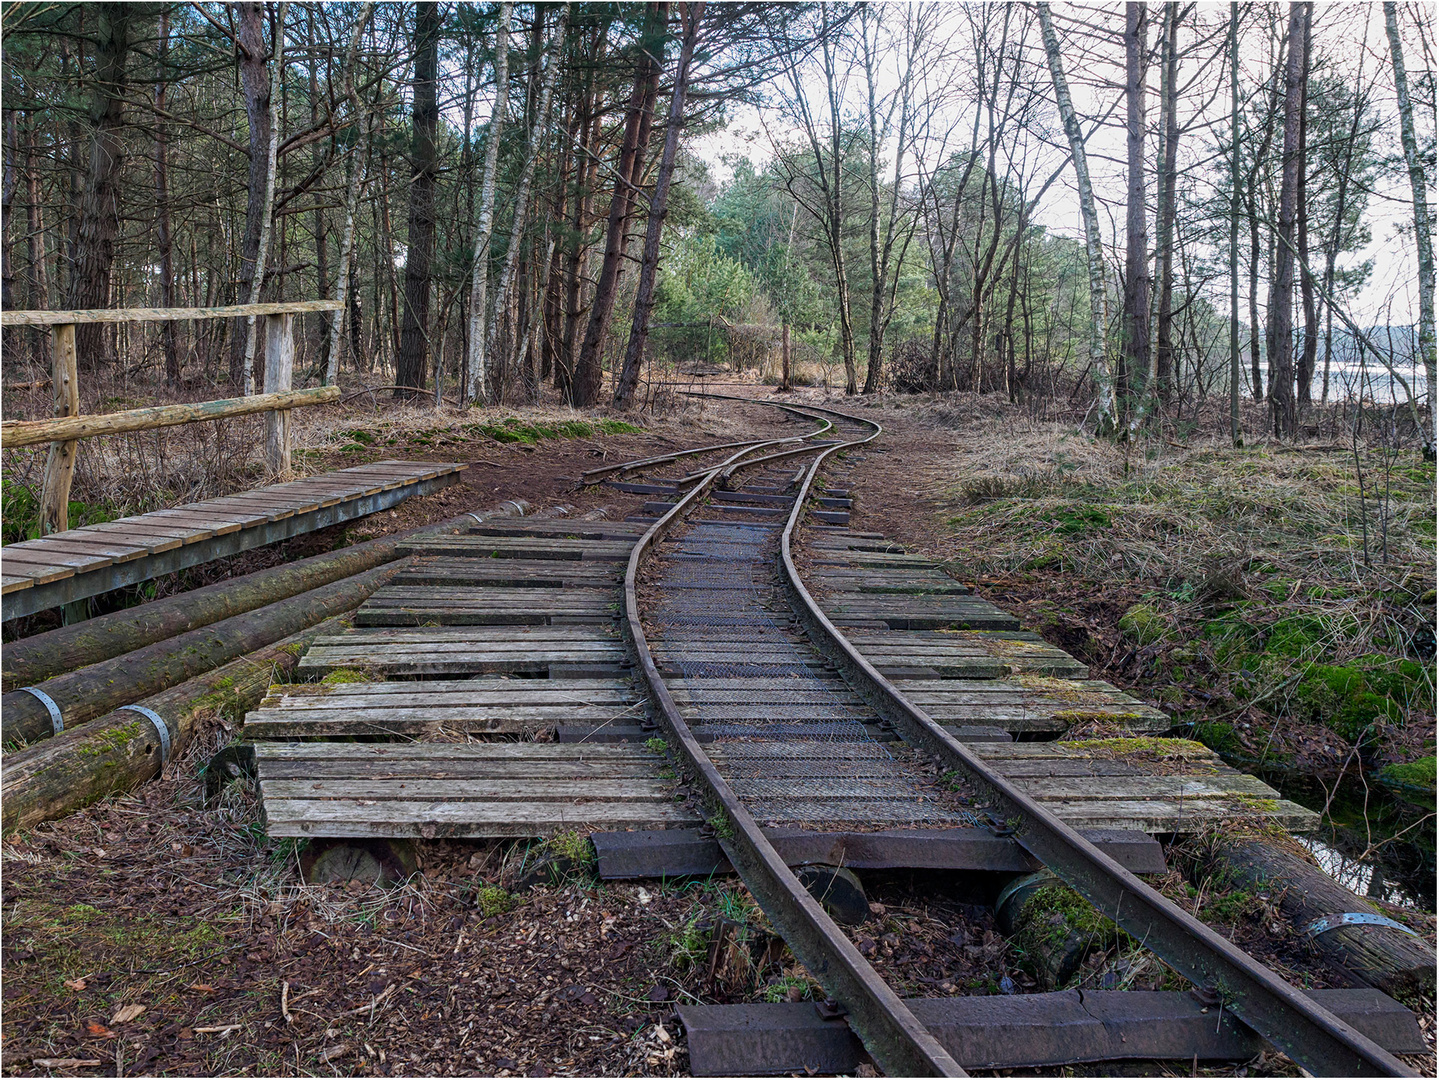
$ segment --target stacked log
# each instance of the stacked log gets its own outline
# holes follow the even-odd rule
[[[5,756],[3,764],[3,800],[0,804],[0,831],[7,833],[63,816],[108,795],[127,791],[159,775],[166,764],[182,755],[203,720],[219,713],[237,718],[256,705],[276,679],[292,671],[310,642],[320,635],[339,632],[346,624],[342,617],[332,617],[148,698],[134,706],[126,706],[72,728],[25,750]]]
[[[397,572],[398,564],[371,570],[87,667],[50,679],[35,687],[49,699],[48,703],[27,689],[6,693],[0,701],[0,740],[7,749],[41,741],[59,732],[50,707],[58,711],[65,729],[80,725],[111,710],[139,700],[311,626],[325,619],[354,609]]]
[[[1426,942],[1375,906],[1343,886],[1276,838],[1234,837],[1219,840],[1209,865],[1231,885],[1265,890],[1296,929],[1327,962],[1360,983],[1372,986],[1411,1006],[1427,1000],[1432,1003],[1436,981],[1436,956]]]
[[[394,572],[377,570],[398,559],[398,543],[418,535],[459,531],[485,519],[525,515],[530,507],[519,499],[478,514],[463,514],[440,523],[229,580],[160,601],[117,612],[8,644],[4,651],[5,696],[0,701],[0,742],[7,750],[48,738],[58,729],[49,702],[22,687],[29,686],[51,700],[65,728],[85,722],[119,706],[157,692],[361,603]]]

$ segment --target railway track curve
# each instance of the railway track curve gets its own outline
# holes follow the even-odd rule
[[[971,818],[1018,842],[1103,913],[1270,1043],[1315,1075],[1413,1075],[1404,1063],[1157,892],[999,773],[913,703],[860,652],[814,601],[795,564],[796,537],[819,472],[831,457],[879,438],[883,427],[873,420],[811,406],[829,425],[804,437],[753,443],[686,477],[690,487],[636,542],[625,569],[623,621],[644,683],[671,748],[713,813],[709,821],[730,861],[795,954],[843,1012],[880,1068],[892,1075],[966,1075],[956,1060],[877,973],[776,851],[759,820],[811,820],[824,800],[783,797],[805,791],[806,769],[778,765],[804,732],[776,720],[706,724],[705,692],[716,700],[749,675],[749,698],[781,678],[792,696],[796,680],[824,695],[824,663],[843,671],[848,688],[908,745],[968,779],[985,809]],[[850,789],[871,796],[902,790],[902,769],[874,765],[885,756],[853,708],[836,723],[812,728],[808,738],[821,743],[827,762],[867,763]],[[761,524],[738,519],[743,507],[713,501],[742,469],[763,471],[805,454],[815,455],[796,484],[786,513]],[[772,610],[776,595],[788,599],[798,624],[787,628]],[[718,516],[689,520],[705,504]],[[816,445],[820,431],[836,436]],[[731,648],[714,647],[722,634]]]

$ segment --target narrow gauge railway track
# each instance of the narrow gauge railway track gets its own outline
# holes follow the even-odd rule
[[[701,787],[724,852],[801,962],[841,1007],[876,1063],[890,1075],[966,1075],[958,1063],[871,966],[798,879],[765,836],[759,821],[797,823],[863,818],[869,824],[977,821],[963,806],[916,805],[915,788],[902,763],[868,733],[876,720],[891,726],[912,747],[968,779],[985,800],[989,825],[1018,842],[1101,911],[1260,1035],[1312,1073],[1323,1075],[1413,1075],[1402,1062],[1155,891],[989,766],[903,695],[836,628],[807,592],[794,561],[795,535],[818,472],[831,454],[871,442],[883,429],[873,421],[815,408],[833,419],[838,440],[774,450],[775,441],[749,445],[684,479],[691,487],[640,536],[626,566],[624,621],[658,717],[691,779]],[[743,507],[711,502],[708,518],[685,520],[740,469],[775,469],[802,454],[814,454],[786,516],[768,521],[737,520]],[[725,703],[737,700],[803,701],[812,715],[807,723],[744,720]],[[840,700],[846,685],[833,675],[837,666],[868,709]],[[788,596],[803,631],[776,612],[776,598]]]

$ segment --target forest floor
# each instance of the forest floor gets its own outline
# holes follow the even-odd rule
[[[421,844],[421,874],[393,889],[302,885],[295,843],[265,838],[252,789],[238,781],[212,810],[201,807],[199,770],[226,734],[217,729],[169,766],[162,780],[8,840],[0,850],[4,981],[0,1067],[8,1075],[548,1075],[683,1075],[689,1064],[671,1012],[677,1001],[803,1000],[819,993],[736,880],[601,884],[584,864],[553,880],[533,878],[534,847],[520,842]],[[1174,625],[1203,613],[1159,592],[1151,577],[1105,569],[1113,543],[1075,541],[1047,502],[1040,517],[1019,514],[1020,496],[999,487],[973,503],[964,485],[987,476],[1016,483],[1028,468],[1122,488],[1124,474],[1111,449],[990,405],[885,399],[862,403],[835,398],[835,408],[874,408],[889,434],[856,464],[857,528],[871,528],[955,560],[956,570],[1115,680],[1178,711],[1196,707],[1200,683],[1184,679],[1186,697],[1171,702],[1152,660],[1178,647],[1125,645],[1120,622],[1136,604],[1151,603]],[[756,422],[754,409],[710,405],[645,423],[644,432],[498,440],[450,433],[451,424],[381,409],[352,413],[305,463],[309,472],[391,457],[472,460],[465,482],[349,529],[348,540],[413,527],[509,498],[629,512],[616,498],[573,490],[572,477],[595,464],[731,436]],[[971,994],[1035,990],[1018,951],[997,933],[989,907],[955,880],[898,875],[869,883],[873,917],[853,932],[858,946],[911,992]],[[1229,896],[1198,881],[1202,916],[1245,948],[1295,979],[1326,986],[1291,935],[1270,936],[1271,913],[1262,898]],[[1107,937],[1083,969],[1084,986],[1171,986],[1173,977],[1131,944]],[[1284,1058],[1270,1056],[1200,1074],[1298,1074]],[[1054,536],[1066,564],[1025,567],[1017,552],[1041,547]],[[1128,503],[1094,497],[1110,524],[1082,516],[1086,530],[1116,529]],[[1193,908],[1195,886],[1177,869],[1159,887]],[[1433,938],[1433,919],[1395,908],[1396,914]],[[1270,596],[1249,578],[1260,571],[1242,570],[1244,595]],[[514,427],[562,419],[517,412]],[[983,549],[986,562],[967,567],[964,556]],[[1395,727],[1423,725],[1418,712]]]

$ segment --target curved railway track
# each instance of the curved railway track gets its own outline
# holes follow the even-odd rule
[[[874,970],[768,841],[759,821],[809,822],[896,812],[905,783],[903,766],[868,733],[876,721],[898,733],[913,750],[968,779],[974,808],[933,806],[923,812],[924,821],[969,816],[1014,839],[1096,907],[1258,1034],[1318,1075],[1413,1075],[1402,1062],[1155,891],[997,772],[909,700],[850,643],[809,594],[794,560],[798,532],[819,471],[832,456],[879,438],[883,428],[874,421],[816,407],[779,406],[824,422],[809,435],[715,446],[606,467],[590,475],[638,472],[702,453],[734,452],[680,479],[689,489],[644,532],[630,554],[624,580],[624,622],[647,690],[674,754],[712,812],[710,819],[726,855],[800,961],[838,1004],[880,1068],[892,1075],[965,1075],[963,1069]],[[757,523],[743,505],[715,502],[741,471],[768,475],[794,492],[788,506]],[[835,701],[826,723],[783,723],[786,700],[804,704],[791,715],[816,712],[816,702]],[[765,720],[746,720],[721,704],[736,695],[770,704]],[[803,455],[815,455],[801,475],[778,470]],[[839,790],[811,780],[821,774],[848,778]],[[797,626],[776,610],[776,599],[789,601]],[[707,501],[711,517],[690,519]]]

